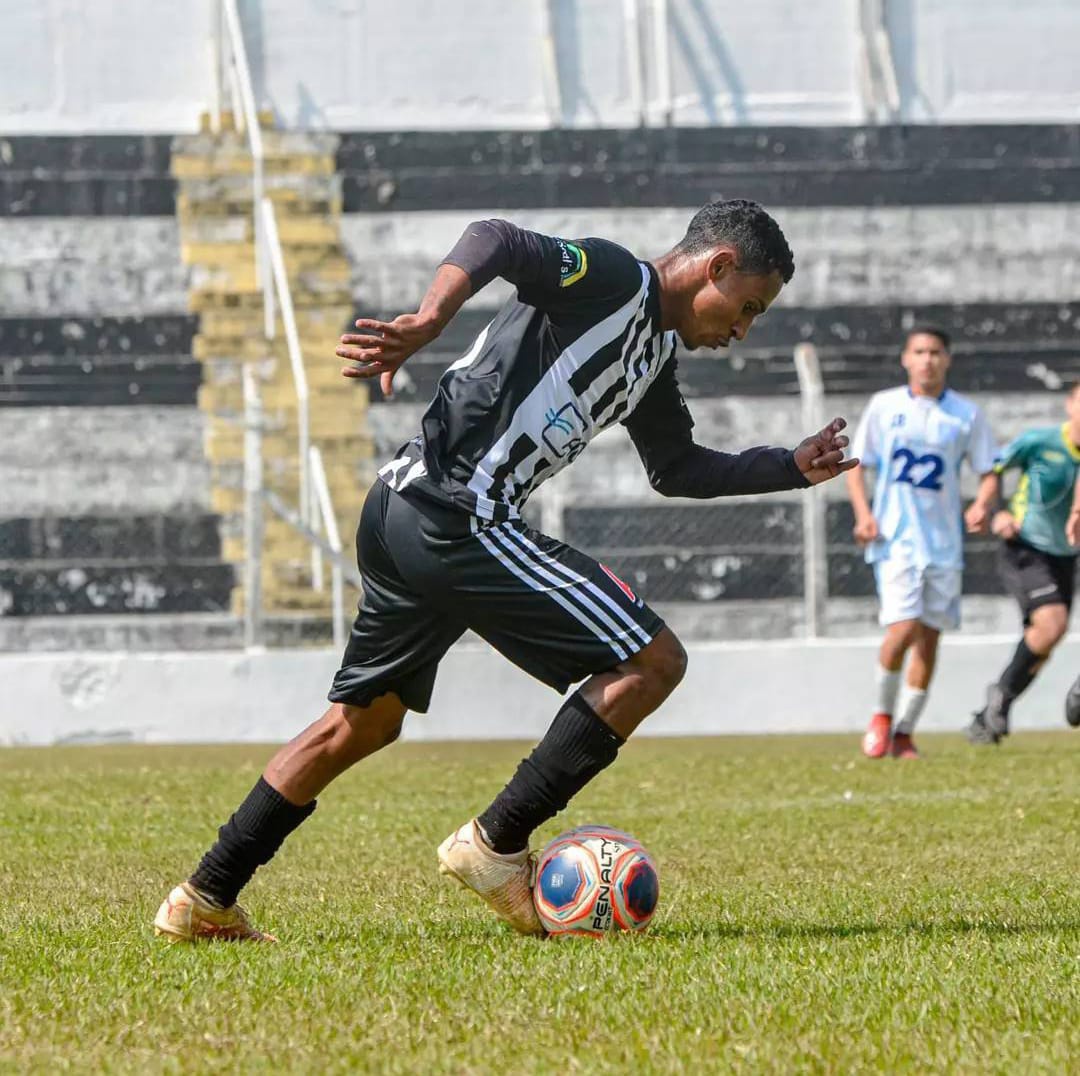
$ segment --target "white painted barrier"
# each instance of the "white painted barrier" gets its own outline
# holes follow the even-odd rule
[[[276,742],[290,738],[325,709],[324,697],[339,658],[335,650],[298,650],[262,652],[80,653],[0,656],[0,745],[44,745],[69,742],[133,741],[150,743],[257,741]],[[859,732],[872,708],[876,639],[692,644],[687,679],[640,731],[650,735],[702,735],[738,733]],[[537,739],[558,709],[558,697],[481,643],[461,643],[448,654],[441,667],[430,713],[407,717],[404,738],[416,740]],[[960,730],[1015,646],[1015,636],[958,636],[944,639],[937,675],[920,729],[933,731]],[[1080,635],[1067,640],[1014,711],[1014,728],[1063,727],[1063,697],[1080,667]]]

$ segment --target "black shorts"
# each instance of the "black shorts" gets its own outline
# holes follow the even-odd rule
[[[1018,539],[1002,542],[999,554],[1000,573],[1007,590],[1019,602],[1025,625],[1030,623],[1031,613],[1040,606],[1062,604],[1071,609],[1074,591],[1077,558],[1073,556],[1062,556],[1045,553]]]
[[[397,694],[409,710],[427,711],[439,661],[465,630],[471,629],[526,672],[559,691],[593,674],[609,670],[646,646],[664,626],[662,620],[607,569],[585,555],[518,522],[486,523],[413,494],[401,495],[377,480],[364,503],[357,535],[357,556],[364,583],[363,593],[342,662],[329,695],[331,701],[363,706],[389,691]]]

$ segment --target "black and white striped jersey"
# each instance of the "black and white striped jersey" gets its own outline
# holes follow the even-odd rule
[[[544,481],[575,460],[600,431],[631,416],[667,364],[672,366],[676,334],[660,330],[659,283],[654,269],[617,244],[601,239],[565,240],[528,232],[500,220],[471,225],[473,229],[496,229],[503,254],[498,273],[517,285],[517,291],[441,379],[436,395],[423,418],[421,432],[378,472],[383,481],[398,492],[408,488],[486,520],[504,521],[518,518],[529,495]],[[651,402],[656,421],[689,433],[690,421],[671,369]],[[457,265],[453,251],[447,260]]]

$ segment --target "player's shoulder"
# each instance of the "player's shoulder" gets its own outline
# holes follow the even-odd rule
[[[893,413],[908,406],[910,402],[910,394],[906,385],[877,391],[872,394],[867,405],[867,413]]]
[[[590,236],[571,240],[557,239],[560,255],[560,288],[573,289],[576,284],[583,283],[592,288],[615,285],[637,290],[647,279],[647,271],[642,261],[629,249],[612,240],[601,237]]]
[[[972,421],[983,415],[983,410],[979,404],[970,397],[949,388],[943,394],[940,401],[940,406],[947,413],[967,421]]]

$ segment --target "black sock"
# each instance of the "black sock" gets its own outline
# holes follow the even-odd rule
[[[316,800],[302,806],[294,805],[261,777],[237,810],[219,830],[218,840],[204,856],[190,880],[192,885],[225,908],[232,905],[257,868],[271,859],[288,835],[315,810]]]
[[[602,770],[613,762],[624,740],[603,721],[576,691],[561,708],[544,738],[520,765],[511,780],[478,820],[493,850],[501,854],[510,854],[524,849],[533,830],[564,808],[572,797]]]
[[[1001,675],[998,684],[1009,703],[1018,697],[1033,681],[1046,656],[1033,653],[1026,644],[1026,640],[1021,638],[1012,659]]]

